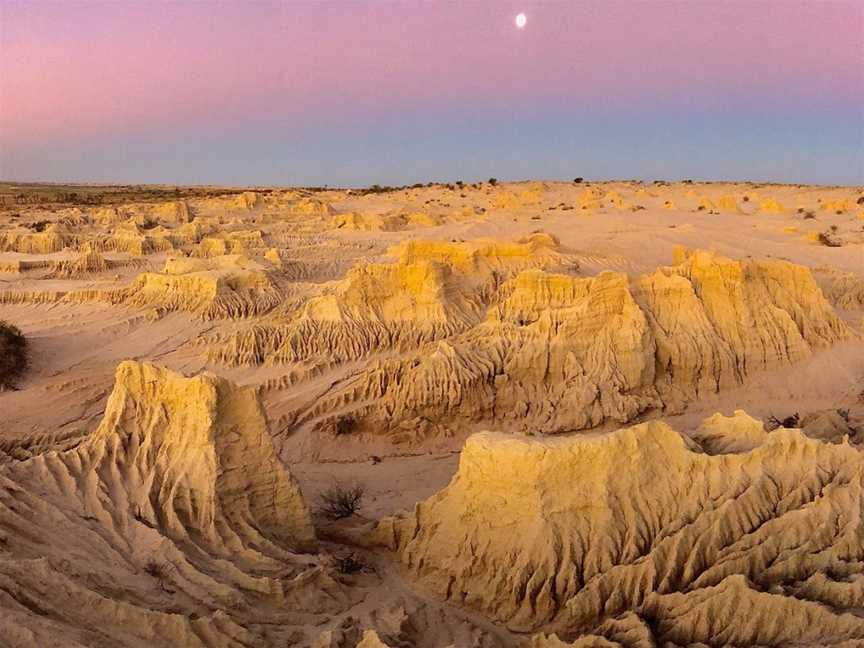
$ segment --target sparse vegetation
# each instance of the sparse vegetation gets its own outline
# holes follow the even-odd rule
[[[581,177],[577,177],[572,181],[576,184],[580,184],[585,180]]]
[[[328,518],[335,520],[344,519],[353,516],[359,509],[366,489],[361,485],[356,483],[349,485],[337,483],[319,495],[319,511]]]
[[[173,566],[167,563],[158,561],[151,557],[144,566],[144,572],[156,580],[159,584],[162,590],[168,593],[174,593],[174,590],[168,587],[170,573],[173,569]]]
[[[344,557],[336,558],[336,566],[339,572],[339,573],[347,575],[354,574],[364,570],[366,566],[354,553],[352,553]]]
[[[168,570],[164,563],[159,562],[152,558],[144,565],[144,572],[158,580],[163,580],[167,575]]]
[[[769,417],[766,423],[766,428],[770,431],[781,427],[786,428],[800,428],[800,417],[797,412],[792,415],[784,418],[782,420],[773,415]]]
[[[832,237],[829,232],[820,232],[818,236],[818,240],[821,245],[829,247],[842,247],[842,242],[838,241]]]
[[[334,425],[334,433],[338,436],[349,434],[356,429],[357,421],[353,416],[340,416],[336,421]]]
[[[495,186],[498,184],[498,180],[497,179],[493,177],[488,180],[488,182],[491,186]]]
[[[28,341],[17,327],[0,319],[0,391],[7,389],[14,389],[18,379],[24,375],[29,365]]]
[[[816,218],[815,214],[811,211],[809,211],[804,214],[803,219],[805,220],[814,219]]]
[[[29,228],[38,233],[45,231],[46,227],[51,223],[46,220],[41,220],[28,224]]]

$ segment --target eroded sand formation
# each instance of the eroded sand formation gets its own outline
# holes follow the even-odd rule
[[[471,437],[463,448],[458,475],[444,491],[417,506],[414,512],[381,521],[373,536],[391,548],[420,582],[443,597],[478,610],[514,630],[553,632],[566,641],[593,634],[626,645],[676,644],[811,645],[864,638],[864,621],[853,612],[862,605],[860,561],[864,552],[861,517],[862,453],[843,439],[826,442],[808,438],[806,429],[764,431],[762,424],[739,411],[733,418],[712,420],[690,438],[657,421],[598,436],[539,441],[488,432]]]
[[[864,425],[864,189],[752,184],[528,183],[415,186],[394,191],[155,189],[82,203],[29,200],[0,209],[0,319],[19,325],[31,344],[29,373],[0,398],[0,645],[402,647],[558,648],[591,646],[854,645],[864,642],[864,530],[861,526]],[[333,519],[319,495],[358,484],[364,493],[354,516]]]

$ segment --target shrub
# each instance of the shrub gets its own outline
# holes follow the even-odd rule
[[[495,186],[498,184],[498,180],[497,179],[493,177],[494,178],[490,178],[488,181],[490,185]]]
[[[162,581],[166,579],[170,571],[169,566],[164,563],[160,562],[152,558],[147,561],[144,567],[145,574],[146,573],[157,580]]]
[[[820,232],[818,236],[818,242],[824,246],[831,247],[842,247],[842,243],[832,238],[831,235],[826,232]]]
[[[17,327],[0,319],[0,390],[14,388],[16,380],[25,374],[29,364],[28,344],[26,339]]]
[[[347,556],[340,558],[336,558],[336,565],[339,572],[347,575],[357,573],[364,570],[365,566],[362,560],[357,557],[353,552]]]
[[[770,431],[781,427],[786,428],[800,428],[800,417],[797,412],[792,415],[784,418],[782,420],[773,415],[768,418],[766,428]]]
[[[572,181],[577,184],[578,184],[582,183],[584,179],[581,177],[577,177]]]
[[[357,420],[352,416],[341,416],[335,421],[334,431],[337,436],[339,436],[351,433],[356,428]]]
[[[359,508],[366,489],[360,484],[345,485],[337,483],[320,494],[319,499],[320,504],[319,511],[327,517],[335,520],[347,518],[353,516]]]

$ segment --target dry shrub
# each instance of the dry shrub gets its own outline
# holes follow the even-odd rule
[[[353,516],[360,507],[366,489],[358,483],[348,485],[337,483],[330,488],[322,492],[319,497],[319,511],[327,517],[335,520],[347,518]]]
[[[16,381],[25,373],[29,365],[28,344],[26,339],[17,327],[0,319],[0,390],[9,389],[14,389]]]

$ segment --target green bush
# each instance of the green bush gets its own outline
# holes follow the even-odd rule
[[[26,372],[28,365],[28,345],[26,339],[17,327],[0,319],[0,390],[14,388],[16,380]]]

